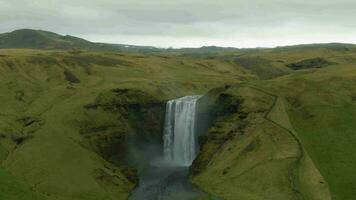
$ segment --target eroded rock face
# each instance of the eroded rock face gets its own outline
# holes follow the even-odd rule
[[[241,131],[236,131],[244,128],[247,124],[242,120],[246,118],[247,114],[242,111],[243,98],[224,91],[228,90],[232,86],[227,86],[214,89],[202,98],[200,100],[198,106],[198,128],[200,151],[198,156],[193,163],[190,170],[190,176],[193,177],[204,171],[216,152],[223,147],[224,143],[226,142],[236,135],[241,133]],[[227,130],[226,127],[228,127],[232,130]]]
[[[300,62],[290,63],[286,65],[286,66],[294,70],[308,69],[317,68],[325,67],[326,66],[332,64],[331,62],[323,58],[317,57],[315,58],[307,59],[299,61]]]
[[[148,143],[161,143],[162,131],[164,120],[165,103],[147,93],[139,90],[127,89],[120,88],[101,93],[93,103],[85,106],[85,115],[84,120],[80,123],[81,129],[81,133],[87,143],[88,147],[93,149],[105,159],[110,162],[120,166],[121,170],[127,177],[131,181],[137,182],[137,178],[133,168],[126,164],[129,145],[132,141],[136,145]]]

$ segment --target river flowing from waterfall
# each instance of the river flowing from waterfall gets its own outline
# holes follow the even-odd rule
[[[163,138],[163,149],[162,156],[153,159],[147,167],[139,171],[139,185],[133,192],[130,197],[130,200],[190,200],[206,196],[206,194],[192,186],[189,182],[187,176],[188,176],[189,168],[196,156],[198,151],[197,134],[196,136],[197,101],[202,96],[188,96],[168,101],[166,105],[166,109]]]

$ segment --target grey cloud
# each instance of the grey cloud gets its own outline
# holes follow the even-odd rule
[[[136,0],[125,1],[120,0],[0,0],[0,33],[20,28],[32,28],[49,30],[61,33],[81,36],[100,41],[121,42],[129,42],[134,43],[138,41],[151,45],[160,44],[172,40],[171,44],[185,46],[189,45],[188,41],[206,44],[227,44],[238,45],[237,40],[241,40],[244,45],[246,41],[253,41],[249,45],[270,45],[282,43],[288,44],[296,41],[315,42],[333,39],[335,35],[340,35],[340,39],[348,37],[348,42],[353,41],[356,30],[355,14],[356,2],[352,0],[342,0],[338,1],[318,0],[224,0],[219,1],[213,0],[152,0],[148,1]],[[324,33],[316,38],[311,31],[319,30]],[[284,41],[280,39],[288,35]]]

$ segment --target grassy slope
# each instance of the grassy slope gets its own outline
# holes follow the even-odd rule
[[[1,184],[2,184],[0,188],[0,199],[17,200],[42,200],[46,199],[44,195],[39,194],[33,191],[30,186],[19,179],[15,177],[8,172],[3,169],[0,169],[0,174]]]
[[[242,89],[228,89],[228,94],[245,98],[244,112],[249,113],[247,134],[241,135],[241,130],[235,130],[240,126],[244,126],[238,114],[221,119],[213,131],[216,140],[207,143],[208,147],[203,150],[202,161],[210,160],[211,154],[218,150],[206,169],[198,169],[198,174],[192,180],[204,189],[228,199],[238,197],[250,199],[293,199],[299,196],[297,190],[301,192],[306,199],[328,199],[327,184],[334,200],[352,199],[355,194],[355,178],[352,172],[355,161],[353,146],[355,139],[352,134],[355,129],[353,121],[355,110],[355,50],[351,48],[293,48],[252,51],[245,55],[220,55],[216,57],[209,55],[181,55],[176,53],[158,54],[144,54],[46,51],[32,50],[0,50],[0,57],[0,145],[1,174],[0,188],[2,195],[20,199],[24,195],[29,195],[36,199],[40,198],[65,200],[94,199],[125,199],[133,184],[122,174],[90,149],[80,135],[80,128],[77,122],[82,118],[84,113],[83,106],[94,101],[99,94],[114,88],[129,88],[142,90],[160,99],[164,100],[190,94],[202,94],[214,87],[243,80],[253,80],[260,76],[267,70],[263,63],[268,62],[273,69],[269,76],[273,77],[288,73],[293,74],[267,81],[255,81],[248,84],[278,96],[279,102],[273,105],[273,96],[249,87]],[[320,56],[334,64],[321,69],[302,70],[297,72],[288,69],[285,65]],[[294,131],[302,144],[302,151],[298,146],[298,141],[289,133]],[[274,105],[273,110],[269,116],[265,116],[269,108]],[[231,126],[235,131],[234,138],[229,135]],[[235,63],[236,57],[246,59],[242,62]],[[286,109],[292,123],[286,121]],[[260,62],[248,62],[256,57]],[[309,176],[313,177],[313,181],[305,181]],[[221,147],[221,141],[228,141]],[[107,116],[99,112],[98,116]]]
[[[87,48],[94,48],[95,44],[85,40],[69,36],[63,36],[50,32],[38,30],[22,29],[23,30],[18,30],[8,33],[0,34],[0,47],[3,48],[39,48],[37,49],[45,48],[49,49],[53,48],[62,49]]]
[[[282,128],[268,120],[265,116],[269,113],[274,101],[273,97],[250,87],[243,87],[235,86],[217,94],[216,100],[217,105],[222,105],[229,97],[233,98],[242,99],[242,103],[235,108],[231,107],[227,103],[227,108],[223,110],[214,125],[209,131],[207,141],[202,147],[202,151],[194,165],[200,168],[198,172],[192,178],[193,182],[208,191],[224,199],[294,199],[294,190],[288,178],[300,154],[296,141]],[[227,115],[225,110],[232,110],[231,114]]]
[[[355,165],[355,151],[353,147],[356,141],[354,134],[355,127],[353,121],[355,113],[355,82],[356,78],[355,59],[355,49],[330,48],[306,48],[276,49],[250,54],[242,57],[256,58],[266,60],[279,60],[283,63],[287,64],[320,57],[331,62],[330,66],[320,69],[302,70],[289,75],[267,81],[255,81],[247,84],[276,96],[278,100],[268,118],[288,131],[280,132],[285,138],[289,131],[294,134],[296,138],[290,138],[291,144],[280,139],[277,143],[282,143],[286,149],[296,147],[295,141],[300,141],[302,154],[293,172],[293,179],[285,180],[283,185],[283,177],[289,176],[286,170],[276,166],[270,167],[266,164],[275,160],[266,154],[255,161],[259,149],[253,149],[249,156],[241,153],[246,146],[253,143],[246,138],[258,137],[256,132],[264,123],[258,123],[254,128],[243,131],[244,136],[228,138],[232,124],[238,125],[238,121],[245,121],[237,118],[230,123],[222,124],[219,119],[211,129],[207,142],[202,148],[202,152],[198,158],[198,173],[191,178],[193,182],[206,190],[226,199],[233,199],[237,197],[249,199],[293,199],[297,198],[312,199],[334,199],[338,200],[353,199],[355,195],[356,178],[352,172]],[[221,93],[228,93],[246,98],[250,96],[249,92],[241,92],[242,88],[233,93],[230,89]],[[259,171],[255,168],[244,166],[255,162],[262,162],[265,167]],[[270,127],[261,135],[278,134],[278,127]],[[263,144],[270,150],[275,148],[265,137]],[[265,179],[277,181],[271,189],[268,181],[264,182]],[[205,170],[200,168],[199,161],[208,166]],[[238,135],[241,130],[233,128],[232,133]],[[232,167],[230,165],[244,158],[244,161]],[[229,117],[222,120],[226,122],[230,121]],[[277,161],[278,165],[282,165],[283,161]],[[281,197],[274,196],[278,194],[287,196]],[[264,158],[271,161],[263,162]],[[291,195],[288,197],[288,187]],[[278,192],[271,192],[279,188]],[[259,107],[258,103],[255,107]]]
[[[264,87],[277,92],[282,96],[287,99],[289,106],[288,112],[292,122],[305,148],[309,153],[315,164],[328,182],[333,199],[340,200],[344,200],[353,199],[355,195],[356,178],[352,172],[356,163],[355,150],[354,146],[356,139],[354,132],[356,127],[354,122],[355,116],[355,90],[356,70],[354,64],[344,64],[340,65],[332,66],[310,73],[298,74],[291,76],[281,78],[264,85]]]
[[[318,170],[300,140],[299,134],[295,130],[290,120],[287,112],[285,99],[282,98],[275,95],[276,99],[276,103],[268,116],[268,118],[287,130],[293,136],[295,140],[299,142],[299,147],[301,151],[302,149],[302,154],[298,162],[294,172],[292,180],[296,189],[301,192],[301,196],[305,199],[326,200],[331,198],[328,184]]]
[[[226,82],[236,82],[241,77],[247,77],[237,68],[221,61],[204,59],[184,58],[175,55],[162,57],[130,54],[98,53],[90,52],[86,53],[53,51],[25,50],[7,50],[0,50],[0,98],[2,103],[0,107],[0,147],[1,169],[0,189],[4,197],[10,196],[14,199],[21,199],[24,195],[33,197],[42,196],[46,199],[71,200],[87,199],[125,199],[134,185],[120,171],[112,169],[108,163],[86,145],[79,133],[80,128],[77,122],[83,117],[83,106],[93,102],[100,93],[115,88],[126,88],[139,89],[149,93],[161,99],[166,99],[189,94],[204,93],[209,89],[220,85]]]

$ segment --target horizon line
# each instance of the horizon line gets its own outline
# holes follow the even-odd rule
[[[1,32],[0,35],[17,31],[26,30],[36,31],[40,31],[52,33],[62,36],[68,36],[77,38],[85,40],[92,43],[99,44],[117,45],[121,45],[131,47],[140,47],[151,48],[162,49],[166,50],[173,49],[177,50],[182,49],[197,49],[213,47],[217,48],[234,49],[269,49],[282,48],[298,46],[319,45],[326,45],[330,44],[343,45],[355,45],[356,47],[356,43],[344,42],[339,41],[321,42],[299,43],[294,43],[284,44],[272,46],[260,46],[246,47],[230,46],[209,44],[198,46],[185,46],[177,47],[171,46],[165,47],[157,45],[147,45],[133,44],[117,42],[101,41],[96,41],[88,39],[84,36],[78,36],[67,34],[57,32],[49,30],[30,28],[19,28],[11,31],[5,32]]]

